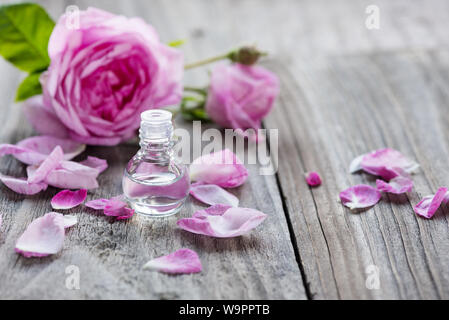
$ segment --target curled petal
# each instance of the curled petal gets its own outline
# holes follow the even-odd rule
[[[51,206],[55,209],[68,209],[73,208],[84,202],[87,196],[87,190],[85,189],[79,189],[81,190],[74,191],[68,190],[64,190],[58,193],[52,198],[51,202]]]
[[[311,172],[306,175],[306,181],[308,185],[313,187],[316,186],[320,185],[322,181],[320,175],[316,172]]]
[[[352,160],[352,161],[349,167],[349,171],[350,173],[354,173],[358,171],[362,170],[362,165],[361,167],[362,160],[365,155],[361,155]]]
[[[378,179],[376,181],[377,189],[380,191],[387,192],[395,194],[400,194],[411,191],[413,187],[413,182],[410,178],[402,176],[397,176],[389,181],[388,183],[382,180]]]
[[[42,257],[57,253],[62,249],[65,235],[64,229],[70,225],[73,225],[73,220],[69,221],[62,215],[54,212],[50,212],[41,217],[34,220],[27,228],[18,240],[16,244],[15,251],[26,257]]]
[[[62,218],[62,220],[64,228],[68,228],[74,226],[78,221],[76,216],[72,215],[64,215]]]
[[[59,120],[55,114],[49,111],[44,107],[42,99],[42,95],[38,95],[31,98],[25,101],[23,105],[25,116],[35,130],[40,134],[62,138],[68,137],[68,131],[64,124]]]
[[[243,184],[246,180],[248,176],[248,172],[243,164],[234,153],[227,149],[225,149],[214,153],[202,156],[194,160],[190,166],[190,174],[191,180],[207,184],[214,184],[221,187],[230,188],[237,187]]]
[[[64,154],[64,160],[69,160],[73,158],[84,151],[86,146],[78,143],[71,140],[58,138],[50,136],[35,136],[23,140],[17,143],[17,146],[23,148],[27,150],[27,152],[13,155],[20,161],[26,164],[33,165],[39,164],[46,159],[49,154],[53,151],[56,146],[60,146]]]
[[[16,192],[21,194],[32,195],[36,194],[43,190],[46,190],[48,186],[47,184],[43,182],[33,183],[28,182],[27,179],[23,178],[17,178],[9,176],[0,175],[0,179],[7,187]]]
[[[343,204],[347,207],[351,209],[366,208],[374,205],[380,200],[381,196],[380,192],[374,188],[370,186],[361,184],[362,185],[356,185],[345,190],[340,193],[340,198]]]
[[[45,180],[47,184],[58,188],[65,189],[93,189],[98,187],[97,176],[99,175],[99,171],[97,169],[82,165],[82,164],[71,161],[62,161],[58,167],[50,172],[47,176]],[[27,172],[30,177],[36,169],[35,165],[27,167]]]
[[[399,175],[399,174],[395,168],[398,168],[410,173],[416,170],[419,166],[417,163],[407,158],[398,151],[390,148],[386,148],[384,149],[380,149],[364,155],[361,164],[363,170],[371,174],[379,176],[386,180],[390,180]]]
[[[196,183],[191,185],[190,194],[198,200],[202,202],[210,205],[223,204],[232,206],[237,207],[239,203],[239,199],[232,194],[228,192],[217,185],[201,184]]]
[[[91,156],[88,156],[86,160],[80,162],[80,164],[93,168],[97,169],[100,173],[107,169],[108,165],[106,160]]]
[[[105,207],[107,202],[110,200],[102,198],[100,199],[91,200],[85,203],[85,207],[86,206],[95,210],[104,210]]]
[[[442,187],[437,190],[437,191],[435,195],[431,196],[427,196],[422,199],[414,208],[415,213],[423,217],[428,219],[432,218],[435,213],[440,206],[443,201],[444,200],[447,193],[447,188],[443,187]]]
[[[126,202],[124,200],[123,195],[119,195],[110,199],[99,199],[88,201],[85,205],[95,210],[104,210],[104,214],[108,216],[113,216],[117,218],[117,220],[122,220],[130,218],[134,215],[134,210],[128,207]]]
[[[58,167],[63,159],[63,152],[61,146],[56,146],[50,154],[39,166],[28,178],[28,182],[33,183],[37,183],[45,180],[49,173],[57,167]]]
[[[197,273],[202,271],[202,266],[197,253],[189,249],[184,248],[176,251],[168,255],[153,259],[149,261],[145,264],[143,268],[146,269],[158,271],[171,274],[184,274]]]
[[[248,208],[238,208],[219,205],[195,213],[192,218],[186,218],[178,220],[177,225],[181,228],[187,231],[198,234],[221,238],[226,238],[239,236],[244,234],[256,227],[265,220],[266,216],[265,214],[257,210]]]

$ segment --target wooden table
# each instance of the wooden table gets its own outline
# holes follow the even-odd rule
[[[140,16],[155,26],[164,41],[184,38],[189,41],[182,48],[188,62],[223,52],[239,44],[255,42],[271,54],[263,63],[281,78],[281,93],[272,112],[264,123],[265,127],[279,129],[279,169],[276,175],[261,176],[253,165],[247,184],[231,191],[241,199],[241,206],[257,208],[269,216],[263,225],[247,235],[230,239],[215,239],[183,232],[175,226],[176,218],[189,216],[202,205],[191,200],[178,217],[144,222],[136,218],[120,223],[82,207],[69,211],[78,216],[79,223],[67,233],[64,249],[55,256],[39,259],[25,259],[14,252],[15,241],[31,221],[51,210],[49,200],[58,191],[52,187],[37,196],[22,196],[0,185],[0,211],[5,219],[0,231],[0,298],[79,299],[412,299],[449,298],[449,224],[445,205],[430,221],[417,217],[412,208],[423,196],[434,193],[439,186],[449,186],[449,50],[449,1],[378,0],[374,2],[380,8],[380,30],[370,30],[365,27],[365,8],[372,2],[343,0],[333,1],[212,1],[202,0],[180,1],[50,1],[38,1],[56,18],[72,3],[84,9],[89,5],[129,16]],[[374,178],[364,174],[349,175],[347,166],[355,156],[382,147],[394,147],[421,164],[421,169],[414,177],[415,186],[412,192],[401,196],[383,195],[380,203],[371,209],[360,213],[353,213],[338,202],[338,195],[341,190],[358,183],[374,184]],[[20,106],[13,103],[15,89],[23,76],[5,61],[0,61],[0,132],[1,142],[14,143],[33,134],[22,114]],[[115,147],[89,147],[85,153],[107,159],[111,167],[99,177],[100,187],[88,194],[89,200],[121,193],[121,177],[124,164],[138,148],[130,143]],[[166,254],[183,247],[188,247],[198,252],[204,268],[201,274],[173,276],[142,270],[143,264],[151,258]],[[0,159],[1,173],[24,177],[25,167],[9,156]],[[81,279],[79,290],[68,290],[65,285],[67,266],[79,266]],[[184,82],[190,85],[207,84],[207,69],[187,71]],[[318,171],[324,180],[322,186],[312,189],[306,185],[303,174],[308,171]],[[380,289],[368,290],[369,265],[379,269]]]

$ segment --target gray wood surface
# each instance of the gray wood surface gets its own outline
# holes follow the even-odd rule
[[[13,252],[14,243],[29,222],[50,210],[49,200],[57,190],[51,188],[38,196],[26,197],[17,195],[0,185],[0,211],[5,219],[0,234],[0,298],[114,298],[273,299],[412,299],[449,298],[449,240],[447,208],[442,208],[431,221],[418,218],[412,208],[422,197],[433,192],[440,186],[449,186],[448,147],[449,41],[449,3],[443,0],[421,1],[375,1],[380,10],[380,30],[368,30],[365,26],[365,8],[372,2],[343,0],[277,1],[206,1],[62,1],[38,1],[56,18],[71,4],[77,4],[82,10],[89,5],[130,16],[138,15],[155,26],[164,41],[182,38],[189,39],[182,49],[188,62],[223,52],[239,44],[254,42],[271,53],[264,64],[281,78],[281,93],[274,109],[265,122],[265,127],[279,129],[279,170],[276,176],[258,176],[256,167],[250,167],[251,175],[248,183],[235,191],[243,206],[258,208],[270,216],[261,227],[249,235],[235,239],[219,240],[188,234],[175,228],[176,218],[147,222],[136,219],[119,223],[83,208],[73,209],[81,222],[68,233],[64,250],[54,257],[42,259],[24,259]],[[347,166],[356,155],[386,146],[398,149],[421,164],[421,170],[414,176],[415,188],[410,194],[399,196],[383,195],[382,201],[372,209],[353,214],[338,202],[338,192],[357,183],[374,184],[374,179],[364,174],[350,175]],[[32,134],[25,122],[19,107],[13,103],[15,88],[23,75],[6,63],[0,60],[0,79],[1,113],[0,142],[14,143]],[[198,252],[205,268],[201,274],[175,277],[141,270],[141,266],[150,258],[171,252],[182,247],[190,247]],[[107,158],[111,167],[100,178],[100,188],[89,194],[89,199],[120,193],[120,180],[124,164],[137,149],[130,144],[113,148],[88,147],[86,154]],[[81,270],[81,290],[65,289],[65,267],[77,264]],[[24,167],[9,156],[0,160],[1,173],[24,176]],[[366,267],[376,265],[380,272],[380,290],[369,290],[366,286]],[[191,85],[207,83],[207,69],[186,72],[185,82]],[[302,175],[313,169],[323,176],[323,185],[310,190]],[[187,216],[202,205],[190,202],[180,216]],[[180,120],[179,125],[189,127]]]

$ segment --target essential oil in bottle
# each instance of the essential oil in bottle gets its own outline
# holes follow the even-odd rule
[[[162,217],[176,214],[182,207],[189,193],[190,183],[188,171],[187,167],[174,157],[172,149],[174,145],[173,135],[172,114],[164,110],[149,110],[141,113],[140,138],[140,149],[135,156],[133,156],[126,166],[122,182],[123,191],[126,198],[132,208],[139,214],[150,217]]]

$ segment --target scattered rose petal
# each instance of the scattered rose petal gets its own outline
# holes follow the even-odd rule
[[[51,186],[63,189],[93,189],[98,187],[97,176],[99,175],[99,171],[97,169],[86,166],[76,162],[70,161],[62,161],[58,167],[50,172],[47,176],[45,180],[46,183]],[[27,169],[28,177],[36,170],[36,166],[28,166]]]
[[[381,193],[373,187],[366,185],[360,184],[362,185],[356,185],[345,190],[340,193],[340,199],[344,205],[351,209],[364,208],[370,207],[374,205],[379,201],[381,197]]]
[[[322,181],[320,175],[316,172],[311,172],[307,174],[306,175],[306,181],[308,185],[313,187],[316,186],[320,185]]]
[[[184,248],[176,251],[168,255],[153,259],[149,261],[145,264],[143,268],[162,272],[172,274],[184,274],[197,273],[202,271],[202,266],[197,253],[189,249]]]
[[[50,136],[36,136],[27,138],[17,143],[17,147],[25,148],[28,151],[17,154],[13,154],[15,158],[24,163],[30,165],[34,165],[39,164],[46,159],[49,154],[53,151],[56,146],[60,146],[64,154],[64,160],[69,160],[73,158],[84,151],[86,146],[83,144],[78,143],[71,140],[58,138]]]
[[[32,174],[28,176],[28,183],[37,183],[45,180],[49,173],[59,165],[63,159],[63,152],[61,146],[56,146],[50,154],[37,168]]]
[[[239,199],[232,194],[220,187],[216,185],[210,185],[197,183],[191,184],[190,194],[198,200],[204,203],[211,205],[221,204],[230,205],[234,207],[238,207]]]
[[[66,190],[61,191],[54,196],[51,201],[51,205],[53,209],[70,209],[75,207],[83,203],[87,196],[87,189],[81,189],[76,191]]]
[[[243,164],[232,151],[226,149],[217,152],[201,156],[193,161],[189,169],[191,180],[204,183],[205,184],[214,184],[222,187],[229,188],[237,187],[243,184],[246,180],[248,176],[248,172]]]
[[[80,164],[96,169],[101,173],[102,172],[107,169],[108,165],[106,160],[91,156],[88,156],[86,160],[80,162]]]
[[[72,215],[65,215],[61,218],[63,218],[63,224],[64,228],[68,228],[74,226],[78,221],[76,216]]]
[[[429,219],[432,218],[435,213],[445,198],[447,192],[447,188],[443,187],[442,187],[437,190],[437,191],[435,195],[431,196],[427,196],[422,199],[414,208],[415,213],[421,216]]]
[[[28,182],[26,178],[17,178],[9,176],[0,175],[0,180],[10,189],[16,192],[21,194],[32,195],[36,194],[43,190],[46,190],[48,186],[45,182],[32,183]]]
[[[365,155],[361,155],[352,160],[352,161],[350,165],[349,170],[350,173],[354,173],[358,171],[362,170],[362,168],[361,164],[362,160]]]
[[[69,224],[67,219],[63,215],[54,212],[50,212],[41,217],[34,220],[27,228],[18,240],[16,244],[15,251],[26,257],[42,257],[57,253],[62,249],[65,236],[65,232],[64,230]],[[69,225],[73,225],[73,219]]]
[[[103,199],[105,198],[93,200],[86,202],[85,206],[86,206],[95,210],[104,210],[104,214],[108,216],[113,216],[117,218],[117,220],[122,220],[130,218],[134,215],[134,210],[128,207],[124,199],[123,195],[119,195],[114,197],[110,199]]]
[[[220,205],[218,205],[207,209],[196,212],[192,218],[186,218],[178,220],[177,225],[184,230],[194,233],[220,238],[226,238],[239,236],[244,234],[256,227],[265,220],[266,216],[265,214],[257,210],[248,208],[238,208]]]
[[[394,178],[400,174],[394,168],[398,168],[410,173],[416,170],[420,166],[415,162],[410,160],[403,155],[399,151],[389,148],[380,149],[364,155],[361,162],[361,166],[363,170],[371,174],[379,176],[386,180],[390,180]]]
[[[389,181],[388,183],[382,180],[378,179],[376,181],[377,189],[380,191],[396,194],[400,194],[411,191],[413,187],[413,182],[410,178],[402,176],[397,176]]]

